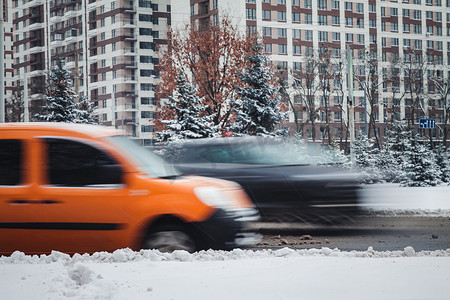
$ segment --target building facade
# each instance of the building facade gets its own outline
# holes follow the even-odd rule
[[[226,15],[232,19],[237,27],[248,32],[257,32],[262,39],[264,51],[278,68],[288,87],[288,96],[292,104],[289,121],[293,130],[297,130],[303,137],[326,141],[330,137],[335,140],[343,138],[342,123],[349,123],[350,112],[354,110],[355,130],[370,128],[369,119],[374,118],[376,135],[382,139],[391,120],[402,120],[406,123],[411,122],[418,128],[419,118],[431,118],[436,120],[437,126],[430,134],[437,140],[442,139],[444,128],[448,130],[449,98],[439,88],[449,86],[450,70],[450,0],[365,0],[361,1],[313,0],[190,0],[190,21],[200,27],[215,24],[221,16]],[[319,88],[313,96],[317,112],[315,127],[311,125],[309,113],[302,93],[292,87],[295,78],[306,78],[311,64],[311,57],[320,56],[327,52],[329,69],[341,72],[340,81],[335,75],[331,78],[327,96]],[[351,83],[347,79],[349,63],[353,64],[354,79]],[[183,3],[189,0],[174,0],[174,10],[177,2]],[[324,76],[318,75],[316,81],[317,85]],[[370,93],[370,81],[376,85]],[[351,84],[353,93],[349,93]]]
[[[101,124],[122,129],[131,136],[139,140],[142,145],[151,145],[154,140],[154,122],[156,106],[155,92],[158,81],[158,49],[166,44],[168,26],[171,22],[171,9],[170,0],[96,0],[12,0],[9,9],[13,36],[12,51],[13,72],[11,79],[10,88],[17,91],[23,90],[24,80],[27,80],[31,114],[41,105],[45,89],[45,75],[58,58],[65,59],[65,68],[71,72],[75,90],[78,95],[88,97],[97,107],[97,112]]]

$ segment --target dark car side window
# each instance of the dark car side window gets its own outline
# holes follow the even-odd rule
[[[118,163],[104,151],[89,145],[75,141],[60,139],[54,139],[49,138],[45,139],[47,146],[48,178],[51,185],[61,186],[80,187],[85,186],[114,185],[122,183],[122,172]]]
[[[21,183],[21,177],[23,166],[23,160],[22,143],[20,140],[10,139],[2,139],[0,142],[0,185],[17,185]]]

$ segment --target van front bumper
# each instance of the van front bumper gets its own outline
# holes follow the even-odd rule
[[[246,208],[242,209],[230,210],[218,209],[207,221],[192,223],[196,229],[201,249],[222,249],[227,250],[239,247],[251,246],[261,241],[261,235],[251,231],[250,226],[251,222],[258,221],[260,217],[257,210],[252,208]]]

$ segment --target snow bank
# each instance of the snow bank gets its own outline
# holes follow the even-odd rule
[[[315,256],[323,256],[353,258],[361,258],[414,257],[450,257],[450,248],[446,250],[424,251],[417,252],[411,247],[407,247],[402,251],[376,251],[370,246],[367,251],[352,251],[348,252],[337,249],[324,248],[318,249],[301,249],[295,250],[287,247],[276,250],[251,250],[235,249],[231,251],[211,250],[196,252],[192,254],[181,250],[174,251],[173,253],[162,253],[157,250],[142,250],[138,252],[127,249],[121,249],[117,250],[112,253],[104,252],[97,252],[93,254],[76,254],[72,256],[60,252],[54,251],[49,255],[36,255],[30,256],[18,251],[14,252],[11,256],[0,256],[0,264],[46,264],[58,262],[64,265],[74,265],[78,263],[120,263],[150,261],[160,262],[165,261],[193,262],[196,261],[225,261],[236,260],[259,259],[282,257],[290,258],[294,257]],[[84,276],[78,274],[85,272],[82,270],[74,271],[73,276],[77,277]],[[87,278],[81,278],[76,280],[82,282]]]

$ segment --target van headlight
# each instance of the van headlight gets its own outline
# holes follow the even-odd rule
[[[239,207],[239,206],[236,200],[228,195],[225,191],[216,187],[210,186],[204,187],[198,187],[194,188],[194,192],[198,199],[208,206],[225,209],[227,210],[232,209]]]

